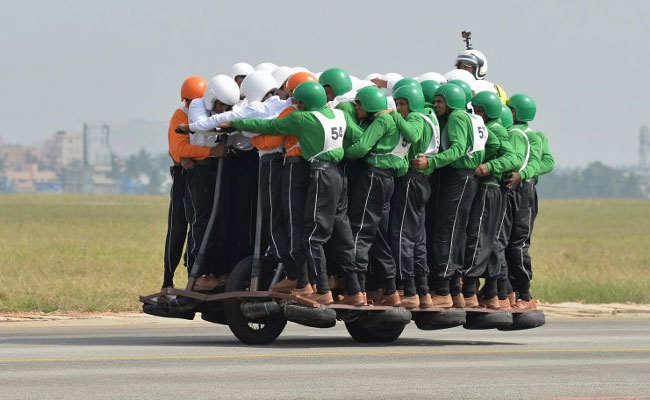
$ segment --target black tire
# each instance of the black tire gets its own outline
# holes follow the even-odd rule
[[[513,323],[513,316],[511,312],[505,311],[492,313],[486,312],[478,312],[466,311],[466,322],[463,326],[465,329],[474,330],[497,329],[510,327]]]
[[[390,310],[392,311],[380,312],[376,311],[367,313],[361,316],[356,320],[345,323],[346,328],[353,339],[361,343],[386,343],[393,342],[399,338],[405,327],[410,321],[411,315],[409,311],[404,309]]]
[[[204,304],[197,311],[201,311],[201,318],[205,321],[218,324],[226,325],[228,324],[226,320],[224,306],[224,302],[213,302]]]
[[[513,324],[507,327],[497,329],[504,331],[511,331],[531,329],[539,327],[545,325],[545,317],[543,312],[539,310],[521,313],[513,313]]]
[[[231,331],[242,343],[252,345],[268,344],[274,341],[282,332],[286,325],[287,321],[282,313],[273,315],[268,317],[263,317],[252,319],[246,317],[241,310],[241,300],[228,300],[224,302],[224,308],[226,320]],[[253,257],[251,256],[239,262],[234,268],[230,275],[224,292],[242,291],[249,290]],[[269,301],[272,299],[259,299],[256,301]],[[263,267],[260,273],[263,274],[265,269]],[[260,277],[260,281],[263,282],[266,280]]]
[[[336,326],[337,315],[335,310],[327,308],[309,308],[304,306],[294,305],[286,305],[284,308],[284,314],[287,320],[301,325],[318,328],[330,328]]]
[[[422,330],[435,330],[451,328],[465,324],[466,320],[466,314],[463,309],[455,308],[449,308],[442,311],[427,311],[413,312],[413,320],[418,328]]]

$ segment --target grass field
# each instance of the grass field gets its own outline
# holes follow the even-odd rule
[[[138,295],[158,290],[162,280],[162,257],[166,228],[167,198],[163,196],[11,195],[0,196],[0,258],[3,262],[0,268],[0,311],[119,311],[139,309]],[[533,295],[545,301],[624,302],[650,303],[650,202],[626,200],[542,200],[532,247],[535,277],[533,283]],[[177,286],[184,284],[185,271],[181,265],[177,274]]]

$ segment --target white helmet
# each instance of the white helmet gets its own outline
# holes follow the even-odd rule
[[[437,82],[441,84],[445,82],[447,82],[446,81],[445,77],[441,74],[434,72],[428,72],[421,75],[417,78],[416,79],[420,82],[422,82],[426,80],[432,80]]]
[[[372,81],[368,80],[362,80],[358,79],[357,81],[353,81],[353,91],[357,91],[365,87],[374,86],[376,86]]]
[[[254,67],[256,71],[265,71],[271,73],[278,67],[276,64],[268,62],[263,62]]]
[[[257,101],[261,101],[269,91],[278,88],[277,82],[269,72],[263,71],[255,71],[244,78],[241,87],[241,93],[248,102]]]
[[[487,59],[483,53],[475,49],[471,49],[462,51],[457,57],[455,67],[459,68],[460,63],[471,65],[474,69],[474,77],[479,80],[484,78],[486,75],[488,70],[488,66]]]
[[[234,79],[237,76],[246,76],[255,70],[254,69],[250,64],[244,62],[241,62],[234,64],[231,68],[229,76]]]
[[[240,92],[239,87],[233,79],[225,75],[217,75],[209,81],[203,97],[204,104],[206,109],[213,110],[215,101],[218,100],[223,103],[231,106],[237,103],[240,98]]]
[[[369,73],[363,80],[370,81],[373,79],[379,78],[381,79],[383,78],[382,74],[378,73]]]
[[[301,72],[310,72],[307,68],[300,66],[296,66],[298,67],[293,67],[294,73]]]
[[[271,74],[276,81],[278,87],[281,87],[294,72],[295,74],[295,69],[287,66],[281,66],[274,70]]]
[[[392,72],[390,73],[384,74],[383,78],[382,79],[386,81],[393,82],[403,79],[403,76],[397,73]]]
[[[450,81],[456,79],[462,80],[471,85],[476,80],[473,75],[469,72],[465,70],[459,69],[454,69],[444,74],[444,78],[448,81]]]
[[[478,80],[474,81],[474,90],[476,94],[477,94],[484,91],[488,91],[497,94],[497,91],[495,87],[494,83],[484,80]]]

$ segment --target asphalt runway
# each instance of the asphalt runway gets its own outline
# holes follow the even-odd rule
[[[277,341],[268,346],[247,346],[239,343],[225,326],[211,324],[201,320],[187,321],[140,316],[77,320],[0,323],[0,399],[305,399],[574,399],[650,399],[650,319],[596,318],[548,319],[546,326],[529,331],[511,332],[465,330],[461,327],[439,331],[420,331],[411,323],[396,343],[389,345],[360,345],[350,338],[342,323],[331,329],[306,328],[290,323]]]

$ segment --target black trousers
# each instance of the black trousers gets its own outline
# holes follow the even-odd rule
[[[429,177],[429,180],[431,188],[431,193],[426,205],[425,219],[426,237],[431,239],[433,236],[437,210],[440,198],[440,186],[441,170],[435,170]],[[435,262],[434,255],[433,240],[427,240],[426,245],[427,266],[433,266]],[[423,254],[419,249],[417,254]]]
[[[416,294],[415,279],[415,256],[414,251],[418,240],[424,229],[424,208],[430,195],[431,189],[427,176],[411,171],[406,175],[395,180],[395,189],[391,201],[389,230],[389,237],[390,247],[397,266],[398,278],[401,282],[406,296],[412,296]],[[421,276],[427,272],[421,270],[416,272]]]
[[[365,167],[358,175],[354,186],[350,188],[349,205],[349,213],[350,225],[352,229],[355,266],[361,274],[368,271],[370,252],[371,246],[373,249],[372,253],[373,263],[371,272],[379,276],[378,280],[385,282],[385,294],[392,294],[395,290],[396,265],[389,244],[388,228],[390,209],[390,203],[394,188],[394,178],[389,172],[371,167]]]
[[[290,255],[290,244],[287,229],[286,221],[283,209],[282,192],[282,183],[284,158],[282,153],[274,153],[265,155],[260,158],[260,189],[263,233],[265,237],[265,241],[270,247],[271,251],[276,258],[284,264],[288,275],[291,279],[295,279],[296,275],[293,259]]]
[[[189,222],[185,214],[184,200],[186,195],[186,180],[187,172],[179,165],[170,166],[170,173],[172,180],[172,185],[170,191],[170,201],[168,213],[168,222],[166,239],[165,243],[163,287],[172,286],[175,271],[182,256]]]
[[[255,220],[257,209],[257,194],[259,161],[257,149],[247,151],[236,150],[234,154],[224,158],[224,172],[222,178],[222,193],[219,205],[219,216],[216,221],[217,231],[216,240],[217,252],[220,259],[221,273],[229,273],[240,260],[253,254],[255,227]]]
[[[514,289],[522,300],[528,301],[531,299],[530,290],[530,283],[533,277],[531,261],[529,250],[535,219],[538,212],[537,195],[535,184],[530,182],[522,182],[515,192],[519,200],[519,207],[517,212],[514,217],[513,225],[508,244],[505,251],[506,258],[510,280]]]
[[[327,262],[323,246],[327,243],[331,236],[334,228],[337,211],[342,200],[343,185],[344,181],[342,169],[334,163],[320,162],[312,162],[310,166],[310,182],[307,192],[304,218],[305,222],[303,229],[303,239],[309,267],[314,270],[318,294],[324,294],[330,291],[327,274]],[[340,258],[346,263],[339,266],[345,272],[347,279],[347,289],[349,293],[357,293],[360,289],[356,274],[356,269],[353,263],[352,244],[348,243],[345,249],[341,249],[348,255]],[[340,228],[349,230],[349,226]]]
[[[433,258],[434,262],[430,267],[430,284],[438,295],[448,295],[450,281],[457,271],[463,269],[465,234],[473,200],[478,188],[478,180],[473,174],[473,169],[458,169],[447,167],[440,171],[440,188],[439,201],[436,213],[432,237],[428,238],[433,250]]]
[[[518,210],[518,197],[515,191],[502,187],[500,188],[503,198],[501,222],[497,234],[494,246],[488,264],[488,272],[497,274],[498,295],[501,300],[506,299],[508,294],[512,292],[512,288],[509,280],[508,267],[505,255],[505,248],[507,247],[512,229],[514,217]]]
[[[477,293],[477,282],[479,277],[484,276],[491,281],[489,297],[496,295],[496,280],[498,271],[496,269],[488,270],[489,259],[494,249],[497,232],[502,220],[504,200],[499,186],[493,185],[480,184],[472,205],[466,233],[467,237],[465,251],[463,275],[463,293],[466,298]]]
[[[206,250],[200,263],[200,270],[194,271],[194,275],[198,276],[211,273],[216,275],[220,275],[221,256],[218,252],[217,246],[218,240],[216,233],[216,224],[214,224],[211,232],[207,233],[207,228],[213,206],[215,186],[218,167],[218,159],[209,159],[200,164],[195,165],[192,171],[192,175],[189,187],[191,192],[189,197],[193,215],[192,225],[191,229],[192,241],[190,251],[191,264],[187,265],[192,269],[200,252],[201,245],[205,235],[209,235],[209,240],[207,244]]]
[[[328,274],[339,276],[345,276],[345,272],[339,267],[354,261],[348,258],[350,254],[345,250],[350,246],[353,241],[348,214],[349,201],[348,190],[350,183],[349,176],[353,176],[350,172],[355,170],[355,166],[357,162],[346,162],[339,164],[342,169],[343,187],[341,194],[341,199],[337,207],[332,235],[329,241],[325,244],[324,249],[328,262],[327,266]]]
[[[282,174],[282,200],[285,229],[288,235],[289,255],[292,264],[287,266],[287,276],[291,279],[297,279],[297,287],[302,288],[308,283],[307,264],[306,255],[304,249],[302,233],[305,219],[305,208],[306,196],[310,182],[310,171],[309,164],[301,157],[287,157],[284,163]],[[293,271],[289,269],[293,265]]]

